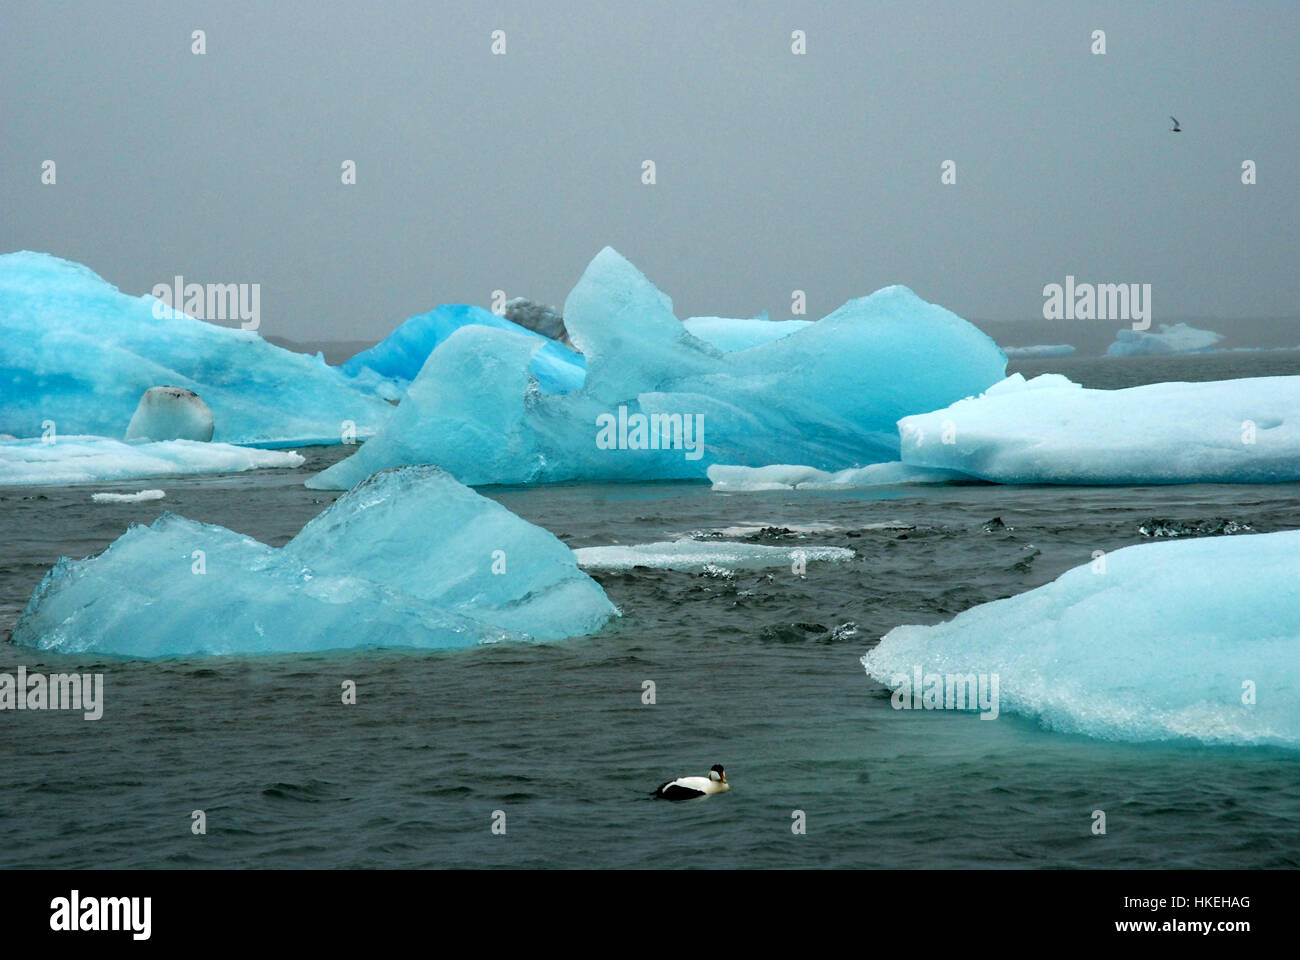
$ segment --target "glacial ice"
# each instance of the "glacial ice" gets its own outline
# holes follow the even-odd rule
[[[1189,383],[1158,383],[1118,390],[1086,389],[1058,374],[1047,374],[1028,380],[1016,373],[983,393],[929,413],[903,417],[899,422],[903,462],[912,466],[956,470],[984,480],[1003,483],[1122,484],[1215,482],[1234,483],[1268,483],[1300,480],[1300,376],[1286,376]]]
[[[714,465],[709,467],[707,475],[715,492],[757,492],[777,490],[839,490],[910,484],[977,483],[964,474],[949,470],[914,467],[896,461],[848,469],[832,473],[805,466],[775,464],[759,467],[746,467],[730,465]]]
[[[458,648],[507,639],[547,641],[594,632],[618,612],[597,584],[578,569],[573,553],[557,538],[460,484],[436,467],[409,467],[377,474],[338,499],[278,550],[230,530],[166,513],[150,526],[133,525],[98,557],[77,561],[62,558],[37,587],[13,634],[14,643],[59,652],[149,657],[306,652],[358,648]]]
[[[126,431],[125,440],[165,441],[178,439],[205,442],[211,441],[214,433],[214,421],[210,408],[197,394],[183,388],[172,386],[156,386],[148,389],[143,395]]]
[[[154,296],[125,296],[87,267],[48,255],[23,251],[0,256],[0,433],[24,437],[41,436],[48,421],[59,433],[123,437],[145,390],[166,383],[195,391],[213,411],[216,441],[277,446],[340,442],[346,420],[354,424],[357,438],[372,435],[393,407],[361,389],[320,357],[309,357],[276,347],[252,331],[206,323],[185,315],[154,317]]]
[[[404,382],[414,381],[430,355],[454,332],[469,324],[513,332],[532,339],[539,348],[532,356],[528,367],[543,393],[566,393],[579,388],[585,379],[585,362],[583,356],[563,344],[479,307],[467,305],[452,304],[441,306],[430,312],[409,318],[378,344],[349,358],[340,368],[344,373],[354,377],[362,374],[367,368],[383,377]]]
[[[1189,327],[1185,322],[1172,325],[1160,324],[1158,331],[1137,331],[1126,327],[1117,332],[1115,341],[1107,349],[1107,356],[1131,356],[1212,352],[1216,344],[1224,337],[1216,332]]]
[[[1300,531],[1160,542],[1126,547],[1070,570],[1051,583],[1019,595],[980,605],[936,626],[898,626],[861,660],[869,675],[888,686],[920,667],[923,675],[998,675],[1001,710],[1021,714],[1052,730],[1122,741],[1191,740],[1212,744],[1300,746]]]
[[[472,323],[456,330],[432,353],[387,425],[355,454],[307,481],[314,488],[345,489],[375,470],[407,463],[437,463],[468,484],[701,479],[715,462],[752,466],[785,462],[805,463],[826,471],[899,458],[897,419],[982,390],[1002,377],[1006,359],[991,339],[957,316],[896,285],[852,301],[791,337],[727,354],[690,334],[673,313],[670,299],[610,247],[594,258],[564,303],[563,320],[575,346],[586,356],[587,376],[582,388],[566,395],[546,395],[530,388],[527,370],[539,343],[536,338]],[[614,436],[603,431],[614,420],[620,426]]]
[[[790,320],[770,322],[765,314],[759,318],[741,319],[713,317],[695,317],[684,320],[683,325],[689,333],[710,344],[725,353],[743,350],[781,339],[812,325],[812,321]]]
[[[165,499],[165,491],[158,489],[148,489],[132,493],[106,492],[97,492],[92,495],[92,501],[98,503],[137,503]]]
[[[708,568],[719,568],[728,570],[776,567],[788,567],[795,562],[845,562],[855,557],[853,550],[840,547],[812,545],[782,547],[736,542],[682,538],[674,541],[629,545],[614,545],[577,548],[574,553],[581,568],[611,571],[627,570],[636,567],[678,570],[704,570]]]
[[[125,481],[140,478],[240,472],[265,468],[297,468],[305,459],[294,451],[254,449],[227,444],[181,440],[139,443],[128,443],[104,437],[59,435],[51,444],[38,439],[0,441],[0,485],[60,485],[89,482]]]
[[[1013,346],[1003,347],[1003,351],[1009,359],[1024,359],[1047,358],[1070,356],[1076,353],[1076,347],[1068,344],[1052,344],[1050,345]]]

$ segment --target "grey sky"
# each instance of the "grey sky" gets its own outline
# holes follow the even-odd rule
[[[261,283],[263,333],[298,338],[377,339],[402,319],[446,301],[487,304],[494,288],[559,304],[590,258],[606,243],[618,248],[673,298],[678,315],[789,315],[791,290],[805,289],[812,318],[888,283],[902,283],[969,318],[1040,317],[1043,285],[1073,274],[1082,281],[1152,283],[1155,321],[1176,316],[1271,316],[1299,314],[1297,159],[1300,155],[1300,4],[1288,3],[627,3],[590,0],[542,3],[0,3],[0,14],[0,251],[35,248],[85,263],[130,294],[181,274],[189,281]],[[40,184],[40,163],[56,160],[58,185]],[[190,54],[190,32],[206,30],[207,55]],[[1257,161],[1258,184],[1241,185],[1241,161]],[[1107,55],[1089,53],[1093,29],[1106,30]],[[507,55],[490,54],[492,30],[506,30]],[[357,185],[340,184],[341,161],[357,162]],[[791,54],[791,31],[807,31],[807,55]],[[957,185],[940,184],[940,163],[957,162]],[[658,184],[640,183],[644,159],[656,161]],[[1171,112],[1185,132],[1169,133]]]

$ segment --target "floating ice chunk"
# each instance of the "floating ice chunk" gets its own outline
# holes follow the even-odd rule
[[[975,477],[1001,483],[1120,484],[1214,482],[1261,483],[1300,480],[1300,377],[1287,376],[1190,383],[1158,383],[1118,390],[1086,389],[1055,373],[1028,380],[1015,373],[983,394],[930,413],[905,417],[899,421],[903,462],[913,466],[957,470]]]
[[[1003,347],[1003,351],[1009,359],[1048,358],[1070,356],[1076,353],[1076,346],[1067,344],[1047,345],[1015,346]]]
[[[1118,356],[1172,354],[1213,352],[1213,348],[1224,337],[1216,332],[1194,328],[1182,323],[1171,325],[1160,323],[1158,331],[1137,331],[1127,328],[1118,331],[1114,342],[1108,347],[1107,356]]]
[[[554,536],[467,489],[436,467],[413,467],[378,474],[337,500],[280,550],[224,528],[166,514],[150,526],[134,525],[97,558],[78,561],[61,559],[37,587],[13,634],[14,643],[65,653],[86,652],[141,657],[298,652],[377,647],[458,648],[505,639],[551,640],[594,632],[618,613],[598,585],[578,569],[572,552]]]
[[[92,501],[98,503],[129,503],[155,501],[165,498],[165,491],[157,489],[150,489],[132,493],[98,492],[92,495]]]
[[[479,307],[453,304],[441,306],[431,312],[409,318],[378,344],[351,357],[339,369],[351,376],[358,376],[368,369],[383,377],[408,382],[415,379],[431,354],[454,332],[469,324],[514,332],[534,339],[539,348],[532,356],[527,368],[537,378],[540,389],[546,393],[564,393],[580,388],[585,378],[585,362],[583,357],[565,345]]]
[[[613,249],[606,248],[593,260],[565,302],[564,319],[571,338],[588,360],[584,387],[561,397],[537,393],[526,376],[537,339],[480,325],[461,326],[433,352],[385,429],[352,456],[308,481],[314,488],[343,489],[378,469],[406,463],[437,463],[468,484],[701,479],[714,462],[754,466],[785,462],[807,463],[821,470],[841,470],[871,459],[898,459],[897,419],[982,390],[1002,376],[1006,359],[990,338],[962,319],[897,286],[851,302],[793,336],[726,355],[690,333],[673,314],[670,300]]]
[[[765,314],[759,318],[741,319],[710,317],[695,317],[684,320],[683,324],[688,332],[724,352],[735,352],[781,339],[812,325],[812,321],[791,320],[769,321]]]
[[[580,566],[584,568],[613,571],[642,567],[678,570],[702,570],[710,565],[730,570],[789,566],[797,562],[841,562],[853,559],[855,555],[851,549],[831,546],[801,545],[788,548],[738,542],[718,541],[705,541],[684,538],[674,541],[632,545],[615,545],[579,548],[574,551]]]
[[[211,441],[214,433],[214,423],[211,409],[197,394],[184,388],[172,386],[152,387],[143,395],[126,431],[127,441],[144,440],[159,441],[172,440]]]
[[[1066,572],[1054,582],[1011,598],[979,605],[937,626],[899,626],[861,659],[869,675],[887,685],[899,687],[898,678],[916,675],[998,676],[1000,709],[1034,718],[1047,729],[1115,740],[1146,741],[1188,738],[1210,744],[1272,744],[1300,749],[1300,531],[1171,541],[1127,547]]]
[[[225,444],[180,440],[143,443],[128,443],[104,437],[59,435],[52,444],[36,439],[0,442],[0,485],[61,485],[86,482],[124,481],[138,478],[238,472],[267,468],[297,468],[305,459],[296,452],[247,448]]]
[[[915,467],[899,462],[888,462],[834,472],[821,471],[807,466],[771,465],[756,468],[726,465],[711,465],[707,474],[716,492],[755,492],[777,490],[833,490],[911,484],[971,483],[972,479],[967,475],[950,470]]]
[[[348,420],[361,438],[371,435],[388,414],[392,405],[362,390],[320,357],[310,357],[276,347],[250,331],[207,323],[182,314],[173,317],[154,296],[125,296],[86,267],[45,254],[24,252],[0,255],[0,432],[23,437],[40,436],[50,420],[59,433],[123,437],[145,390],[160,384],[172,384],[195,392],[210,406],[215,422],[214,440],[266,446],[340,442]]]

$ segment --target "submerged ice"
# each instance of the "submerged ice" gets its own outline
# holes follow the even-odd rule
[[[310,357],[273,346],[255,332],[208,323],[171,310],[154,310],[163,302],[151,296],[128,297],[86,267],[45,254],[21,252],[0,257],[0,434],[39,437],[50,423],[60,433],[123,438],[147,389],[168,384],[196,393],[212,411],[215,441],[269,445],[339,442],[350,423],[359,438],[373,433],[391,409],[391,405],[362,389],[319,357]]]
[[[1209,744],[1274,745],[1300,749],[1300,530],[1276,533],[1170,541],[1128,547],[1101,556],[1028,593],[978,606],[936,626],[900,626],[890,631],[861,661],[870,676],[889,686],[920,668],[925,675],[999,677],[1001,709],[1033,718],[1048,729],[1113,740],[1142,741],[1189,739]]]
[[[226,529],[166,513],[150,526],[134,525],[97,557],[78,561],[62,558],[40,583],[13,632],[14,643],[64,653],[88,652],[136,657],[300,652],[379,647],[456,648],[507,639],[553,640],[594,632],[618,613],[597,584],[578,569],[573,553],[557,538],[462,485],[435,467],[412,467],[378,473],[337,500],[280,549]]]
[[[1300,480],[1300,376],[1288,376],[1187,383],[1158,383],[1118,390],[1086,389],[1058,374],[1046,374],[1027,381],[1018,373],[986,390],[981,397],[964,399],[946,408],[899,420],[903,462],[913,466],[954,470],[985,480],[1007,483],[1114,484],[1215,482],[1264,483]]]
[[[479,324],[460,325],[431,353],[386,426],[357,452],[309,481],[309,486],[343,490],[377,469],[411,463],[437,463],[468,484],[684,479],[702,479],[713,462],[751,466],[792,461],[831,471],[899,458],[896,420],[983,390],[1004,375],[1005,357],[990,338],[952,312],[925,302],[904,287],[891,287],[849,302],[825,318],[774,341],[726,354],[692,334],[673,313],[671,301],[617,252],[607,247],[593,260],[564,303],[563,320],[573,344],[586,358],[586,377],[580,389],[554,396],[534,387],[533,360],[543,344],[535,337]],[[610,417],[620,425],[613,444],[597,442]],[[703,449],[694,457],[684,435],[688,426]]]

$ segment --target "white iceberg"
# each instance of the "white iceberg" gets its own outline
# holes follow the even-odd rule
[[[1189,327],[1185,322],[1172,325],[1160,324],[1157,331],[1138,331],[1127,328],[1118,331],[1114,342],[1107,349],[1107,356],[1128,356],[1197,353],[1212,352],[1216,344],[1224,337],[1216,332]]]
[[[936,626],[899,626],[861,659],[869,675],[894,689],[908,689],[899,678],[928,677],[998,677],[1000,710],[1031,717],[1050,730],[1114,740],[1145,741],[1189,739],[1209,744],[1300,746],[1300,531],[1171,541],[1122,548],[1067,572],[1053,582],[1020,595],[976,606]]]
[[[1068,344],[1051,344],[1049,345],[1014,346],[1003,347],[1003,351],[1009,359],[1026,359],[1064,357],[1073,355],[1076,351],[1076,347]]]
[[[986,390],[982,396],[959,401],[946,408],[899,420],[902,461],[910,466],[953,470],[992,482],[1073,484],[1262,483],[1300,481],[1300,377],[1289,376],[1188,383],[1158,383],[1118,390],[1086,389],[1058,374],[1047,374],[1028,380],[1018,373]]]
[[[61,559],[37,587],[12,636],[16,644],[58,652],[147,657],[306,652],[358,648],[457,648],[508,639],[545,641],[594,632],[618,613],[599,586],[578,568],[572,552],[561,541],[431,467],[412,467],[377,474],[333,503],[280,549],[223,528],[165,514],[151,526],[134,525],[98,557],[77,561]]]
[[[731,465],[714,465],[709,467],[707,475],[712,484],[712,489],[719,492],[757,492],[777,490],[823,490],[827,491],[913,484],[937,484],[978,482],[966,475],[955,471],[912,466],[896,461],[831,472],[804,466],[775,464],[759,467],[746,467]]]
[[[613,545],[578,548],[574,551],[579,565],[585,569],[616,571],[642,567],[673,570],[744,569],[787,567],[806,562],[844,562],[854,559],[854,552],[847,548],[818,545],[802,545],[783,547],[715,540],[703,541],[690,538],[682,538],[674,541],[629,545]]]
[[[97,436],[57,436],[50,444],[40,439],[0,441],[0,485],[61,485],[92,482],[123,481],[141,478],[241,472],[269,468],[297,468],[305,459],[294,451],[254,449],[225,444],[184,440],[132,443]]]
[[[274,446],[339,443],[346,432],[362,438],[372,434],[392,410],[391,404],[363,390],[319,356],[310,357],[273,346],[255,332],[208,323],[161,308],[163,302],[151,296],[127,297],[85,266],[40,253],[22,252],[0,256],[0,432],[22,437],[42,436],[50,423],[59,434],[123,437],[145,391],[162,383],[182,387],[201,396],[214,414],[216,441]]]
[[[728,354],[692,336],[672,312],[671,301],[620,255],[608,247],[594,259],[566,300],[562,317],[574,345],[586,356],[587,374],[582,388],[566,395],[546,395],[536,388],[528,370],[538,339],[470,323],[457,329],[431,354],[387,425],[355,454],[308,481],[313,488],[345,489],[375,470],[407,463],[435,463],[469,484],[704,479],[708,465],[718,462],[751,466],[784,462],[807,463],[821,470],[839,470],[873,460],[898,460],[897,420],[983,389],[1003,376],[1006,359],[991,339],[963,319],[897,286],[851,302],[793,336]]]
[[[160,441],[181,439],[205,442],[211,441],[214,433],[214,422],[211,410],[198,395],[181,387],[169,386],[157,386],[145,391],[127,429],[125,438],[129,441],[143,440]]]
[[[148,489],[132,493],[104,492],[97,492],[92,495],[92,501],[98,503],[134,503],[160,500],[165,498],[165,491],[158,489]]]

